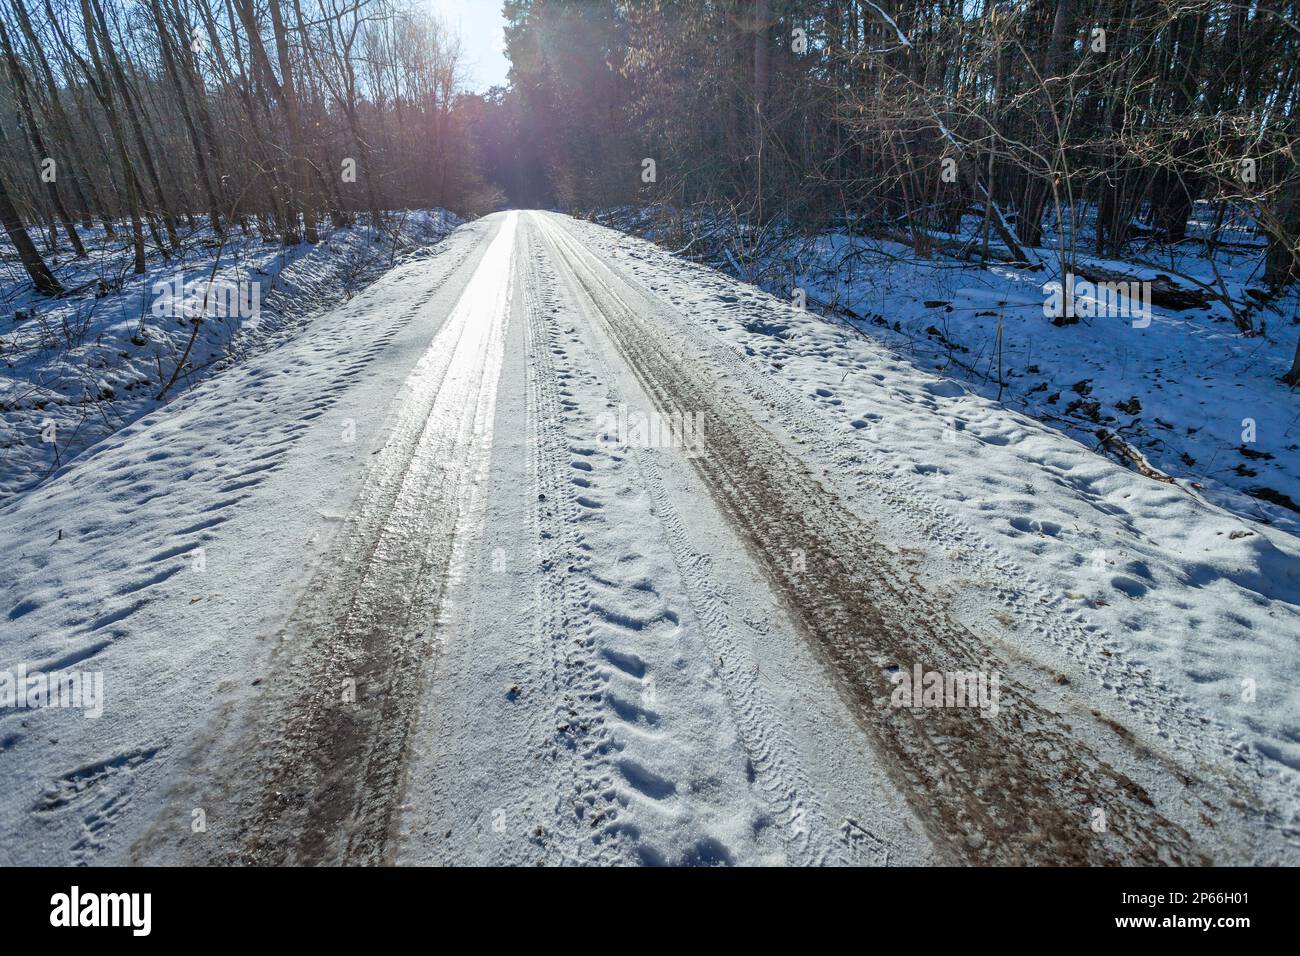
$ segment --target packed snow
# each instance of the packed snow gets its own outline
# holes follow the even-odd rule
[[[717,274],[700,266],[667,265],[658,248],[592,228],[591,238],[614,259],[625,261],[676,304],[807,397],[848,457],[886,469],[907,493],[938,500],[941,512],[1008,561],[1010,588],[1041,587],[1046,602],[1096,635],[1101,655],[1126,654],[1146,681],[1164,683],[1230,728],[1244,749],[1252,749],[1290,773],[1300,769],[1300,552],[1292,514],[1241,494],[1226,478],[1159,482],[1114,463],[1095,451],[1096,440],[1072,441],[1086,429],[1035,420],[1045,399],[1028,394],[1041,383],[1078,399],[1070,384],[1092,377],[1094,400],[1139,392],[1147,410],[1124,420],[1183,422],[1169,433],[1206,460],[1236,452],[1243,417],[1257,420],[1260,452],[1274,451],[1270,481],[1289,489],[1300,475],[1295,395],[1277,381],[1288,366],[1275,344],[1241,337],[1211,313],[1196,320],[1154,313],[1151,328],[1138,330],[1118,319],[1054,328],[1043,315],[1042,274],[885,261],[877,272],[842,273],[830,289],[808,282],[809,301],[838,302],[882,318],[853,328],[779,298],[712,279],[715,293],[699,295],[677,277],[683,267],[702,280]],[[948,350],[917,326],[946,322],[949,335],[982,344],[977,371],[986,371],[999,310],[1004,322],[1004,358],[1027,408],[990,399],[997,385],[947,359]],[[1105,687],[1137,708],[1151,687]],[[927,308],[923,301],[946,294],[954,307]]]
[[[1039,269],[1029,270],[994,261],[984,270],[967,260],[980,249],[982,219],[968,215],[949,246],[924,259],[899,242],[839,232],[778,239],[703,216],[684,219],[698,239],[673,251],[703,259],[790,302],[801,289],[810,309],[858,330],[912,364],[960,382],[984,396],[1060,430],[1103,455],[1117,452],[1098,436],[1103,431],[1139,453],[1144,461],[1194,494],[1249,518],[1300,533],[1300,405],[1295,391],[1282,383],[1300,339],[1300,292],[1271,298],[1262,285],[1264,243],[1251,229],[1228,221],[1212,258],[1204,255],[1212,212],[1203,203],[1189,225],[1189,240],[1173,247],[1135,243],[1135,261],[1104,260],[1085,253],[1093,234],[1082,214],[1074,269],[1079,276],[1113,275],[1160,283],[1204,302],[1181,310],[1154,304],[1148,317],[1084,315],[1077,324],[1055,327],[1045,316],[1046,286],[1061,281],[1056,245],[1041,250]],[[597,217],[602,222],[672,244],[675,223],[638,211],[616,210]]]
[[[318,244],[283,245],[235,232],[223,239],[201,222],[168,258],[151,249],[146,274],[134,276],[122,234],[109,239],[101,229],[86,232],[87,259],[53,259],[51,264],[68,293],[54,300],[36,295],[16,262],[5,259],[0,277],[0,302],[6,313],[0,327],[0,498],[39,482],[87,448],[220,369],[284,340],[321,311],[347,300],[392,266],[424,256],[460,222],[445,209],[395,213],[381,232],[371,228],[363,215],[356,225],[325,229]],[[187,353],[196,316],[202,319]]]
[[[420,381],[420,363],[501,231],[509,229],[516,268],[493,426],[479,431],[489,462],[470,525],[460,535],[421,714],[415,723],[396,859],[402,862],[932,862],[927,841],[841,705],[833,684],[680,452],[635,452],[602,439],[622,404],[644,410],[646,396],[551,251],[575,242],[673,308],[666,339],[707,343],[744,373],[716,381],[765,417],[773,396],[793,396],[792,449],[886,534],[885,547],[913,549],[919,580],[1000,653],[1048,675],[1041,695],[1128,725],[1140,743],[1243,789],[1260,829],[1232,844],[1238,861],[1295,862],[1300,753],[1300,548],[1285,515],[1208,466],[1193,480],[1148,442],[1133,442],[1173,482],[1154,479],[1096,453],[1083,425],[1039,421],[1037,384],[1108,407],[1140,391],[1132,417],[1176,452],[1207,459],[1253,416],[1270,486],[1291,495],[1285,393],[1271,395],[1276,358],[1238,359],[1231,324],[1155,313],[1150,328],[1048,324],[1041,311],[1042,273],[907,263],[829,290],[795,269],[810,297],[883,319],[856,328],[668,254],[646,241],[576,220],[544,223],[520,216],[477,219],[311,321],[287,323],[272,349],[254,349],[160,406],[142,398],[131,421],[0,507],[0,539],[11,559],[0,587],[0,669],[102,671],[102,716],[71,709],[0,709],[0,851],[6,864],[180,860],[198,810],[222,833],[209,760],[236,740],[268,681],[278,637],[306,587],[335,557],[348,518]],[[969,313],[970,322],[944,337],[989,335],[1000,308],[1004,325],[1004,402],[918,326]],[[138,318],[121,302],[103,333],[129,337]],[[572,800],[592,813],[570,831],[552,821]],[[1212,383],[1194,380],[1215,352],[1234,357]],[[1215,404],[1238,370],[1240,405]],[[208,345],[207,362],[232,353],[228,337]],[[987,367],[988,345],[964,364]],[[1167,774],[1159,798],[1180,786]],[[943,296],[954,311],[922,303]]]

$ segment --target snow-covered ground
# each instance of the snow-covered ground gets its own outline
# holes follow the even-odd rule
[[[445,210],[422,210],[394,216],[381,234],[370,229],[364,216],[357,225],[339,228],[324,226],[320,244],[286,247],[234,232],[222,240],[205,225],[185,237],[180,250],[166,259],[152,249],[145,275],[134,275],[122,234],[108,239],[101,228],[86,232],[87,259],[53,258],[54,271],[68,293],[53,299],[35,295],[17,262],[7,255],[0,278],[0,301],[5,317],[0,323],[0,498],[36,483],[92,445],[172,397],[242,357],[274,346],[320,311],[346,300],[393,265],[421,257],[460,222]],[[191,347],[194,316],[203,316]]]
[[[764,294],[737,288],[704,267],[685,266],[698,281],[712,280],[713,291],[701,293],[680,279],[681,266],[669,266],[657,248],[591,227],[598,248],[615,261],[628,261],[647,287],[662,290],[682,315],[701,317],[737,349],[819,409],[841,471],[852,480],[870,474],[897,499],[897,508],[923,512],[934,532],[955,545],[968,534],[977,551],[989,556],[1000,600],[1038,604],[1041,612],[1077,625],[1088,647],[1065,645],[1058,652],[1086,657],[1108,693],[1137,713],[1166,696],[1157,685],[1199,706],[1206,721],[1222,721],[1252,750],[1292,772],[1300,769],[1300,542],[1290,534],[1244,519],[1179,485],[1150,480],[1113,463],[1027,416],[998,406],[961,382],[922,371],[893,352]],[[960,599],[974,611],[982,598],[965,593]],[[1103,673],[1117,667],[1122,657],[1125,677]]]
[[[103,674],[103,717],[87,720],[79,710],[0,709],[0,756],[8,786],[0,819],[0,852],[8,862],[61,863],[125,859],[131,841],[158,817],[165,796],[224,716],[266,680],[266,648],[335,524],[345,513],[383,435],[386,405],[456,297],[440,287],[475,257],[481,226],[471,225],[434,247],[430,255],[397,267],[362,292],[298,329],[281,344],[205,381],[125,427],[31,491],[14,495],[0,510],[6,565],[0,626],[3,669],[95,671]],[[199,799],[172,823],[188,832]],[[314,450],[309,457],[292,453],[306,445]]]
[[[1262,303],[1263,240],[1243,228],[1223,228],[1215,256],[1207,259],[1197,238],[1211,234],[1208,205],[1190,222],[1189,241],[1172,247],[1133,243],[1134,261],[1105,260],[1089,254],[1092,230],[1081,228],[1075,264],[1079,276],[1105,274],[1160,281],[1205,297],[1205,304],[1182,309],[1154,304],[1149,320],[1127,316],[1085,316],[1076,324],[1055,327],[1044,317],[1045,285],[1061,280],[1055,245],[1035,253],[1043,268],[1029,270],[996,263],[986,270],[937,250],[926,260],[901,243],[836,232],[768,248],[753,262],[719,250],[716,237],[682,249],[791,301],[794,289],[805,291],[809,307],[854,327],[916,366],[938,373],[1062,431],[1099,452],[1116,454],[1098,436],[1103,430],[1137,452],[1160,473],[1176,477],[1187,490],[1242,515],[1300,533],[1300,393],[1279,381],[1290,367],[1300,333],[1300,292]],[[602,222],[674,243],[662,221],[634,211],[618,210],[600,217]],[[979,241],[982,220],[968,215],[948,252]],[[723,223],[692,219],[693,229],[729,237],[723,245],[744,246]],[[1252,325],[1244,336],[1235,322],[1240,316]]]
[[[506,213],[461,226],[427,258],[398,266],[358,296],[144,416],[0,508],[0,540],[13,559],[0,588],[0,667],[102,673],[102,717],[71,709],[0,708],[0,857],[6,862],[238,861],[562,863],[1295,862],[1300,854],[1300,545],[1290,533],[1239,516],[1186,482],[1152,481],[1066,435],[853,331],[628,235],[552,214]],[[891,687],[913,665],[994,671],[1002,680],[998,713],[891,707]],[[1043,326],[1043,338],[1093,328]]]

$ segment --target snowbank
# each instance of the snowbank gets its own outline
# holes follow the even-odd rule
[[[319,244],[286,247],[233,233],[224,244],[206,226],[185,238],[181,252],[169,259],[151,254],[146,275],[131,274],[129,249],[98,231],[87,234],[88,259],[51,262],[68,295],[54,299],[36,296],[15,262],[0,266],[0,300],[6,314],[0,324],[0,499],[43,480],[90,446],[222,368],[278,344],[320,311],[345,301],[392,266],[424,255],[461,222],[445,209],[398,213],[382,233],[370,229],[366,221],[325,232]],[[203,317],[187,355],[195,315]]]

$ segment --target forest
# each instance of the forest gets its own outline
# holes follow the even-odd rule
[[[1189,922],[1246,919],[1244,870],[1300,865],[1300,175],[1296,162],[1300,0],[0,0],[0,625],[0,865],[129,866],[160,873],[160,927],[174,873],[245,866],[881,866],[889,911],[963,895],[897,882],[902,868],[1112,866],[1115,881],[1065,907],[980,875],[980,913],[1021,929],[1027,910],[1075,928],[1111,922],[1137,868],[1201,867],[1233,865]],[[282,921],[321,909],[254,893]]]
[[[1294,156],[1300,19],[1295,3],[1202,0],[1050,0],[917,3],[841,0],[505,0],[509,86],[474,93],[465,87],[460,41],[426,6],[393,0],[3,0],[0,35],[4,58],[0,217],[38,291],[62,291],[45,258],[85,254],[79,232],[97,226],[131,244],[137,274],[149,255],[166,257],[199,221],[288,244],[316,241],[320,220],[345,223],[361,212],[377,225],[394,209],[439,206],[470,217],[511,205],[591,212],[635,205],[679,218],[692,209],[777,236],[840,227],[900,241],[922,257],[946,251],[970,260],[1028,264],[1050,254],[1065,275],[1077,250],[1119,260],[1132,244],[1201,244],[1207,260],[1246,231],[1266,246],[1260,285],[1275,292],[1297,279],[1300,183]],[[960,235],[963,217],[978,217],[977,242]]]
[[[489,174],[517,204],[586,208],[641,201],[732,206],[750,223],[786,216],[813,228],[839,217],[898,233],[923,252],[973,210],[985,219],[985,252],[991,237],[1019,261],[1051,231],[1068,237],[1086,208],[1096,217],[1095,252],[1117,257],[1136,236],[1183,242],[1195,203],[1211,202],[1215,225],[1243,212],[1270,241],[1267,282],[1293,281],[1299,186],[1294,159],[1298,26],[1294,5],[1165,0],[915,3],[862,0],[721,2],[551,2],[506,3],[513,86],[499,100],[505,118],[480,137]],[[657,183],[639,181],[642,157],[656,159]]]

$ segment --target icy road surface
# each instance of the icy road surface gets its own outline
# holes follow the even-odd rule
[[[1071,441],[772,298],[630,238],[555,214],[511,211],[461,227],[432,259],[401,267],[279,348],[204,384],[85,454],[47,484],[0,509],[5,568],[0,608],[0,669],[103,675],[102,717],[74,708],[0,707],[0,862],[797,864],[1298,862],[1300,550],[1295,539],[1109,464]],[[955,706],[899,705],[900,679],[918,672],[981,677],[984,694]]]

